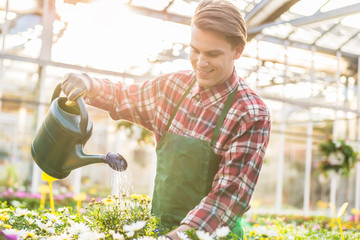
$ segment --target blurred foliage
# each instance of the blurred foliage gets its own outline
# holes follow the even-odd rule
[[[131,122],[125,120],[121,120],[117,125],[117,130],[122,129],[124,129],[126,133],[127,137],[135,139],[139,144],[150,144],[154,145],[155,143],[154,136],[152,132],[145,128],[141,126]]]

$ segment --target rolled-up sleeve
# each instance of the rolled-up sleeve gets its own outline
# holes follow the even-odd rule
[[[140,84],[136,84],[126,85],[121,82],[114,83],[107,79],[94,79],[100,83],[100,89],[98,93],[95,97],[86,99],[86,103],[109,112],[110,117],[115,120],[122,119],[130,121],[143,126],[151,130],[153,129],[153,121],[156,108],[156,102],[159,98],[158,94],[160,93],[159,86],[161,78],[143,82]]]

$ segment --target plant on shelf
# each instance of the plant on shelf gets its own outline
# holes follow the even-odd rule
[[[333,171],[339,174],[346,176],[350,173],[350,171],[354,166],[358,160],[358,152],[354,150],[352,146],[346,141],[342,139],[335,140],[331,138],[327,139],[319,144],[320,151],[325,157],[325,159],[321,161],[318,167],[319,171],[326,176],[328,176],[329,171]]]

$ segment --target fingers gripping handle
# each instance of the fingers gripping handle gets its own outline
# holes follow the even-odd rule
[[[117,171],[119,171],[121,172],[126,170],[128,165],[127,162],[120,154],[112,152],[109,152],[102,160],[103,162],[108,164],[111,168]]]
[[[79,108],[80,112],[80,129],[83,134],[85,134],[87,130],[88,120],[89,119],[88,114],[85,103],[84,98],[83,100],[82,96],[79,96],[75,101],[69,100],[68,99],[65,103],[66,106],[73,106],[77,104]]]

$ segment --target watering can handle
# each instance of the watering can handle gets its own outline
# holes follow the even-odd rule
[[[84,100],[80,95],[76,100],[78,106],[80,111],[80,129],[83,134],[85,134],[87,129],[88,121],[88,114]],[[61,84],[58,84],[55,89],[52,96],[51,102],[52,102],[58,97],[59,97],[62,90],[61,88]]]

